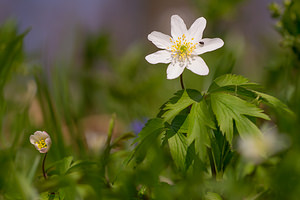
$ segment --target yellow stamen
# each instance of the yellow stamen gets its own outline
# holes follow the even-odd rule
[[[39,140],[41,141],[35,142],[35,145],[36,143],[39,149],[46,148],[47,148],[47,144],[46,144],[44,139]]]
[[[171,47],[172,56],[176,58],[178,58],[179,61],[183,61],[187,60],[190,55],[191,57],[192,51],[196,49],[196,44],[187,41],[185,34],[183,34],[182,37],[178,37],[178,39],[174,41],[175,40],[170,39],[170,40],[173,44]],[[194,40],[194,38],[193,38],[190,40]]]

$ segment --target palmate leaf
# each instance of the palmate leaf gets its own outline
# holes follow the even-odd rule
[[[202,98],[202,96],[200,92],[196,90],[190,89],[186,89],[188,90],[182,90],[177,92],[173,98],[172,98],[166,103],[161,107],[161,111],[162,110],[159,115],[160,116],[165,120],[163,121],[168,121],[173,118],[183,110],[195,102],[199,102]]]
[[[199,155],[200,159],[203,161],[205,157],[206,149],[206,147],[211,145],[210,144],[209,135],[211,131],[211,129],[215,129],[215,124],[208,109],[207,105],[204,99],[198,103],[194,103],[192,106],[189,116],[189,123],[187,135],[187,141],[188,145],[191,145],[194,141],[195,143],[195,153]]]
[[[234,88],[234,90],[238,89],[236,87],[238,86],[246,88],[255,88],[259,87],[259,85],[255,83],[251,83],[248,79],[242,76],[238,75],[231,74],[227,74],[222,76],[221,76],[214,80],[210,87],[209,88],[208,92],[212,93],[213,92],[216,90],[221,90],[219,89],[223,87],[230,86],[227,88]],[[232,87],[233,86],[235,87]]]
[[[211,140],[211,149],[213,156],[217,173],[222,173],[226,170],[225,169],[229,163],[233,155],[229,143],[219,129],[217,129],[213,131],[213,133],[210,138]]]
[[[184,133],[177,132],[179,133],[174,133],[173,130],[166,131],[168,132],[166,133],[169,134],[174,135],[168,139],[169,149],[170,147],[170,152],[174,161],[176,166],[181,170],[184,171],[186,168],[185,164],[187,151],[187,142],[186,137],[182,134]]]
[[[295,115],[287,106],[287,105],[282,102],[278,99],[270,95],[255,91],[256,94],[261,98],[263,102],[273,107],[277,110],[285,114],[286,113],[291,116],[294,117]]]
[[[235,122],[238,132],[243,136],[246,134],[260,134],[260,130],[245,116],[251,116],[261,118],[267,120],[271,119],[267,115],[263,113],[263,110],[250,103],[239,98],[235,96],[228,94],[219,92],[211,94],[211,103],[212,109],[216,117],[218,123],[222,132],[225,133],[227,139],[231,144],[233,136],[233,119]]]
[[[292,117],[294,116],[294,113],[282,102],[278,99],[270,95],[262,93],[263,92],[258,92],[257,89],[262,89],[260,88],[262,87],[255,83],[251,83],[245,78],[239,75],[228,74],[221,76],[214,80],[208,91],[209,93],[222,92],[232,93],[241,97],[245,97],[251,100],[254,100],[261,101],[266,104],[274,108],[278,111],[283,114],[287,114]]]
[[[171,125],[168,125],[168,129],[166,132],[166,139],[167,139],[170,150],[170,152],[175,164],[180,170],[184,171],[186,168],[186,162],[187,150],[188,148],[186,136],[183,134],[187,131],[186,125],[188,122],[187,118],[188,114],[189,113],[184,113],[176,116],[172,121]]]

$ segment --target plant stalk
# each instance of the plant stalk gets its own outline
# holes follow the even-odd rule
[[[183,74],[181,74],[180,77],[180,81],[182,89],[183,91],[185,89],[183,81]]]
[[[212,150],[209,148],[207,148],[207,151],[209,158],[211,169],[212,176],[215,180],[216,178],[216,174],[217,176],[216,169],[214,159],[212,154]]]
[[[43,175],[46,181],[47,177],[47,173],[45,171],[45,161],[47,156],[47,152],[46,152],[43,159],[42,165],[42,169]]]

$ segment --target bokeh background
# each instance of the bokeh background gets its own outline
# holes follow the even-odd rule
[[[147,36],[153,29],[170,35],[170,17],[174,14],[180,15],[189,27],[196,18],[203,16],[208,20],[207,27],[204,33],[204,37],[221,37],[225,42],[225,46],[221,49],[208,55],[203,55],[212,73],[209,77],[198,77],[189,72],[185,72],[186,76],[185,80],[187,87],[199,89],[207,89],[208,84],[215,76],[232,71],[238,74],[244,75],[251,80],[263,83],[264,68],[269,64],[270,51],[278,50],[278,42],[279,35],[274,28],[275,20],[272,20],[268,7],[272,0],[233,0],[222,2],[216,0],[208,1],[191,0],[187,1],[146,1],[134,0],[124,1],[120,0],[108,1],[103,0],[75,1],[66,1],[62,2],[58,0],[48,1],[17,1],[1,0],[0,24],[9,19],[14,20],[20,33],[26,30],[30,29],[24,40],[24,47],[29,65],[39,65],[47,71],[47,76],[51,77],[53,69],[60,71],[67,70],[72,74],[78,73],[84,76],[82,81],[91,86],[91,91],[84,92],[85,100],[97,102],[99,109],[108,113],[117,112],[125,104],[128,109],[119,114],[127,121],[146,118],[155,114],[143,105],[158,107],[169,96],[179,88],[178,80],[165,80],[166,65],[150,65],[143,59],[146,55],[156,51],[156,47],[147,40]],[[109,92],[110,99],[104,91]],[[148,98],[154,94],[155,98]],[[114,100],[118,105],[112,104]],[[143,95],[138,95],[139,91]]]
[[[276,194],[278,199],[297,199],[300,185],[295,178],[300,176],[299,153],[299,102],[300,18],[298,1],[262,0],[89,0],[84,1],[80,0],[28,0],[24,1],[10,0],[0,0],[0,77],[0,151],[0,171],[6,168],[11,170],[12,178],[5,180],[6,172],[0,172],[0,198],[5,199],[1,192],[11,193],[10,199],[19,199],[12,195],[15,189],[6,183],[19,184],[16,194],[25,199],[37,195],[36,188],[40,191],[46,191],[51,186],[39,187],[33,180],[39,173],[40,157],[29,142],[29,136],[37,130],[45,130],[52,136],[53,146],[47,162],[51,163],[69,155],[73,156],[74,160],[92,158],[98,155],[106,140],[111,116],[117,116],[113,139],[124,133],[137,134],[149,118],[155,117],[160,106],[172,96],[176,91],[181,89],[179,80],[166,80],[166,64],[150,65],[144,57],[158,49],[146,37],[154,30],[170,34],[170,17],[174,14],[180,15],[189,27],[197,17],[205,17],[207,21],[204,37],[224,39],[225,44],[222,48],[202,56],[210,69],[210,74],[204,77],[196,75],[187,70],[184,73],[185,87],[206,91],[212,80],[223,74],[229,73],[240,74],[262,85],[265,92],[278,98],[288,105],[298,118],[294,121],[264,107],[278,126],[279,132],[286,133],[292,142],[290,150],[281,155],[282,162],[269,163],[261,168],[252,168],[238,186],[230,178],[227,190],[217,184],[215,190],[222,191],[227,198],[238,191],[247,193],[253,189],[246,182],[250,180],[265,186],[262,199],[274,199],[272,195]],[[130,142],[123,142],[113,160],[117,163],[112,169],[117,175],[121,161],[133,147]],[[131,171],[127,177],[121,177],[128,185],[136,183],[135,175]],[[9,41],[16,41],[17,45],[10,46],[4,51]],[[72,179],[68,184],[75,187],[78,182]],[[24,183],[31,188],[27,194],[27,188],[21,188]],[[179,184],[178,189],[187,189]],[[24,38],[17,36],[24,33]],[[234,199],[241,199],[241,194]],[[93,180],[95,188],[97,182]]]

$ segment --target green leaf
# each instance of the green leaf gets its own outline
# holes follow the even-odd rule
[[[64,174],[68,171],[71,166],[73,159],[73,158],[74,157],[70,156],[68,157],[62,158],[64,159],[60,162],[59,163],[57,166],[57,168],[60,173],[60,174]]]
[[[168,130],[167,133],[173,136],[168,139],[168,142],[171,154],[176,166],[183,171],[186,169],[185,164],[187,149],[187,141],[185,136],[181,133],[176,133],[172,130]]]
[[[138,136],[134,141],[133,143],[135,143],[139,142],[143,140],[150,134],[156,130],[161,128],[164,127],[164,123],[162,119],[158,118],[154,118],[149,120],[148,121],[145,125],[144,127],[138,135]]]
[[[111,148],[115,148],[115,147],[119,146],[122,141],[130,139],[135,137],[135,134],[132,132],[129,132],[125,133],[120,136],[113,141],[111,145]]]
[[[211,134],[211,129],[215,129],[215,125],[207,106],[207,105],[204,99],[198,103],[193,103],[191,111],[189,115],[189,125],[187,135],[187,139],[188,145],[189,145],[195,141],[195,150],[197,154],[198,154],[202,161],[204,160],[206,152],[206,147],[210,145],[209,134]]]
[[[245,77],[234,75],[228,74],[217,78],[214,81],[211,85],[209,89],[209,93],[224,92],[230,93],[242,97],[247,100],[255,102],[258,104],[261,102],[265,103],[276,109],[276,111],[280,114],[288,114],[292,119],[296,116],[294,114],[286,105],[276,98],[267,94],[265,94],[261,92],[256,91],[256,90],[262,88],[257,84],[253,83],[249,83],[248,79],[244,78]]]
[[[157,138],[164,130],[164,124],[162,119],[158,118],[155,118],[148,121],[145,126],[139,134],[138,138],[134,141],[134,143],[139,142],[139,143],[135,148],[132,154],[131,154],[126,162],[128,164],[134,157],[136,162],[137,163],[141,163],[144,159],[146,155],[149,148],[157,142]]]
[[[241,115],[240,117],[235,119],[237,129],[241,137],[243,138],[248,135],[257,135],[261,134],[261,132],[259,128],[250,120],[246,117]]]
[[[45,171],[49,171],[51,168],[55,168],[54,173],[59,175],[63,175],[67,173],[67,172],[70,168],[73,161],[73,157],[71,156],[67,156],[69,157],[64,157],[64,158],[55,162],[48,166],[47,170]]]
[[[278,99],[270,95],[255,91],[257,95],[259,95],[265,103],[275,108],[283,113],[289,114],[289,115],[293,117],[296,115],[286,106],[288,105],[286,105]]]
[[[236,91],[238,86],[248,87],[246,88],[253,87],[258,87],[258,85],[254,83],[250,83],[248,79],[242,76],[238,75],[231,74],[227,74],[222,76],[221,76],[214,80],[214,81],[209,88],[208,92],[210,92],[211,93],[217,91],[215,90],[220,90],[220,88],[226,88],[226,86],[230,88],[234,88]]]
[[[215,83],[220,86],[233,85],[241,85],[249,83],[249,80],[246,78],[242,76],[233,74],[226,74],[224,75],[219,77],[214,80]]]
[[[186,167],[186,162],[187,146],[186,137],[184,134],[186,133],[187,127],[186,129],[186,124],[188,124],[187,119],[188,113],[183,113],[178,115],[172,120],[172,121],[171,125],[167,125],[168,130],[166,132],[166,138],[168,142],[171,154],[172,157],[175,163],[175,164],[180,170],[185,171]],[[187,160],[188,164],[193,161],[191,161]]]
[[[92,167],[97,165],[97,162],[93,161],[83,160],[80,160],[73,162],[70,167],[66,173],[67,174],[71,172],[83,170],[88,168],[90,169]]]
[[[231,149],[229,142],[226,139],[219,129],[215,129],[217,130],[214,130],[211,139],[211,149],[213,156],[216,169],[217,176],[220,175],[222,175],[230,161],[233,155]]]
[[[259,134],[258,128],[247,118],[244,116],[251,116],[261,118],[269,121],[269,117],[263,113],[263,110],[250,103],[243,100],[235,96],[229,94],[223,93],[212,93],[211,96],[211,105],[214,112],[219,125],[222,132],[226,134],[227,139],[231,144],[233,136],[233,120],[235,120],[237,128],[240,134],[244,135],[248,133]]]
[[[211,192],[207,192],[207,194],[205,196],[205,200],[223,200],[221,196],[219,194]]]
[[[195,142],[192,143],[188,146],[185,160],[185,171],[187,171],[195,159],[196,154],[195,147]]]
[[[175,97],[171,98],[167,103],[163,105],[161,109],[162,109],[161,117],[165,120],[163,121],[167,121],[173,118],[178,114],[184,109],[191,105],[191,104],[195,102],[199,102],[202,98],[202,96],[200,92],[196,90],[188,89],[187,90],[183,90],[179,91],[175,94]]]

